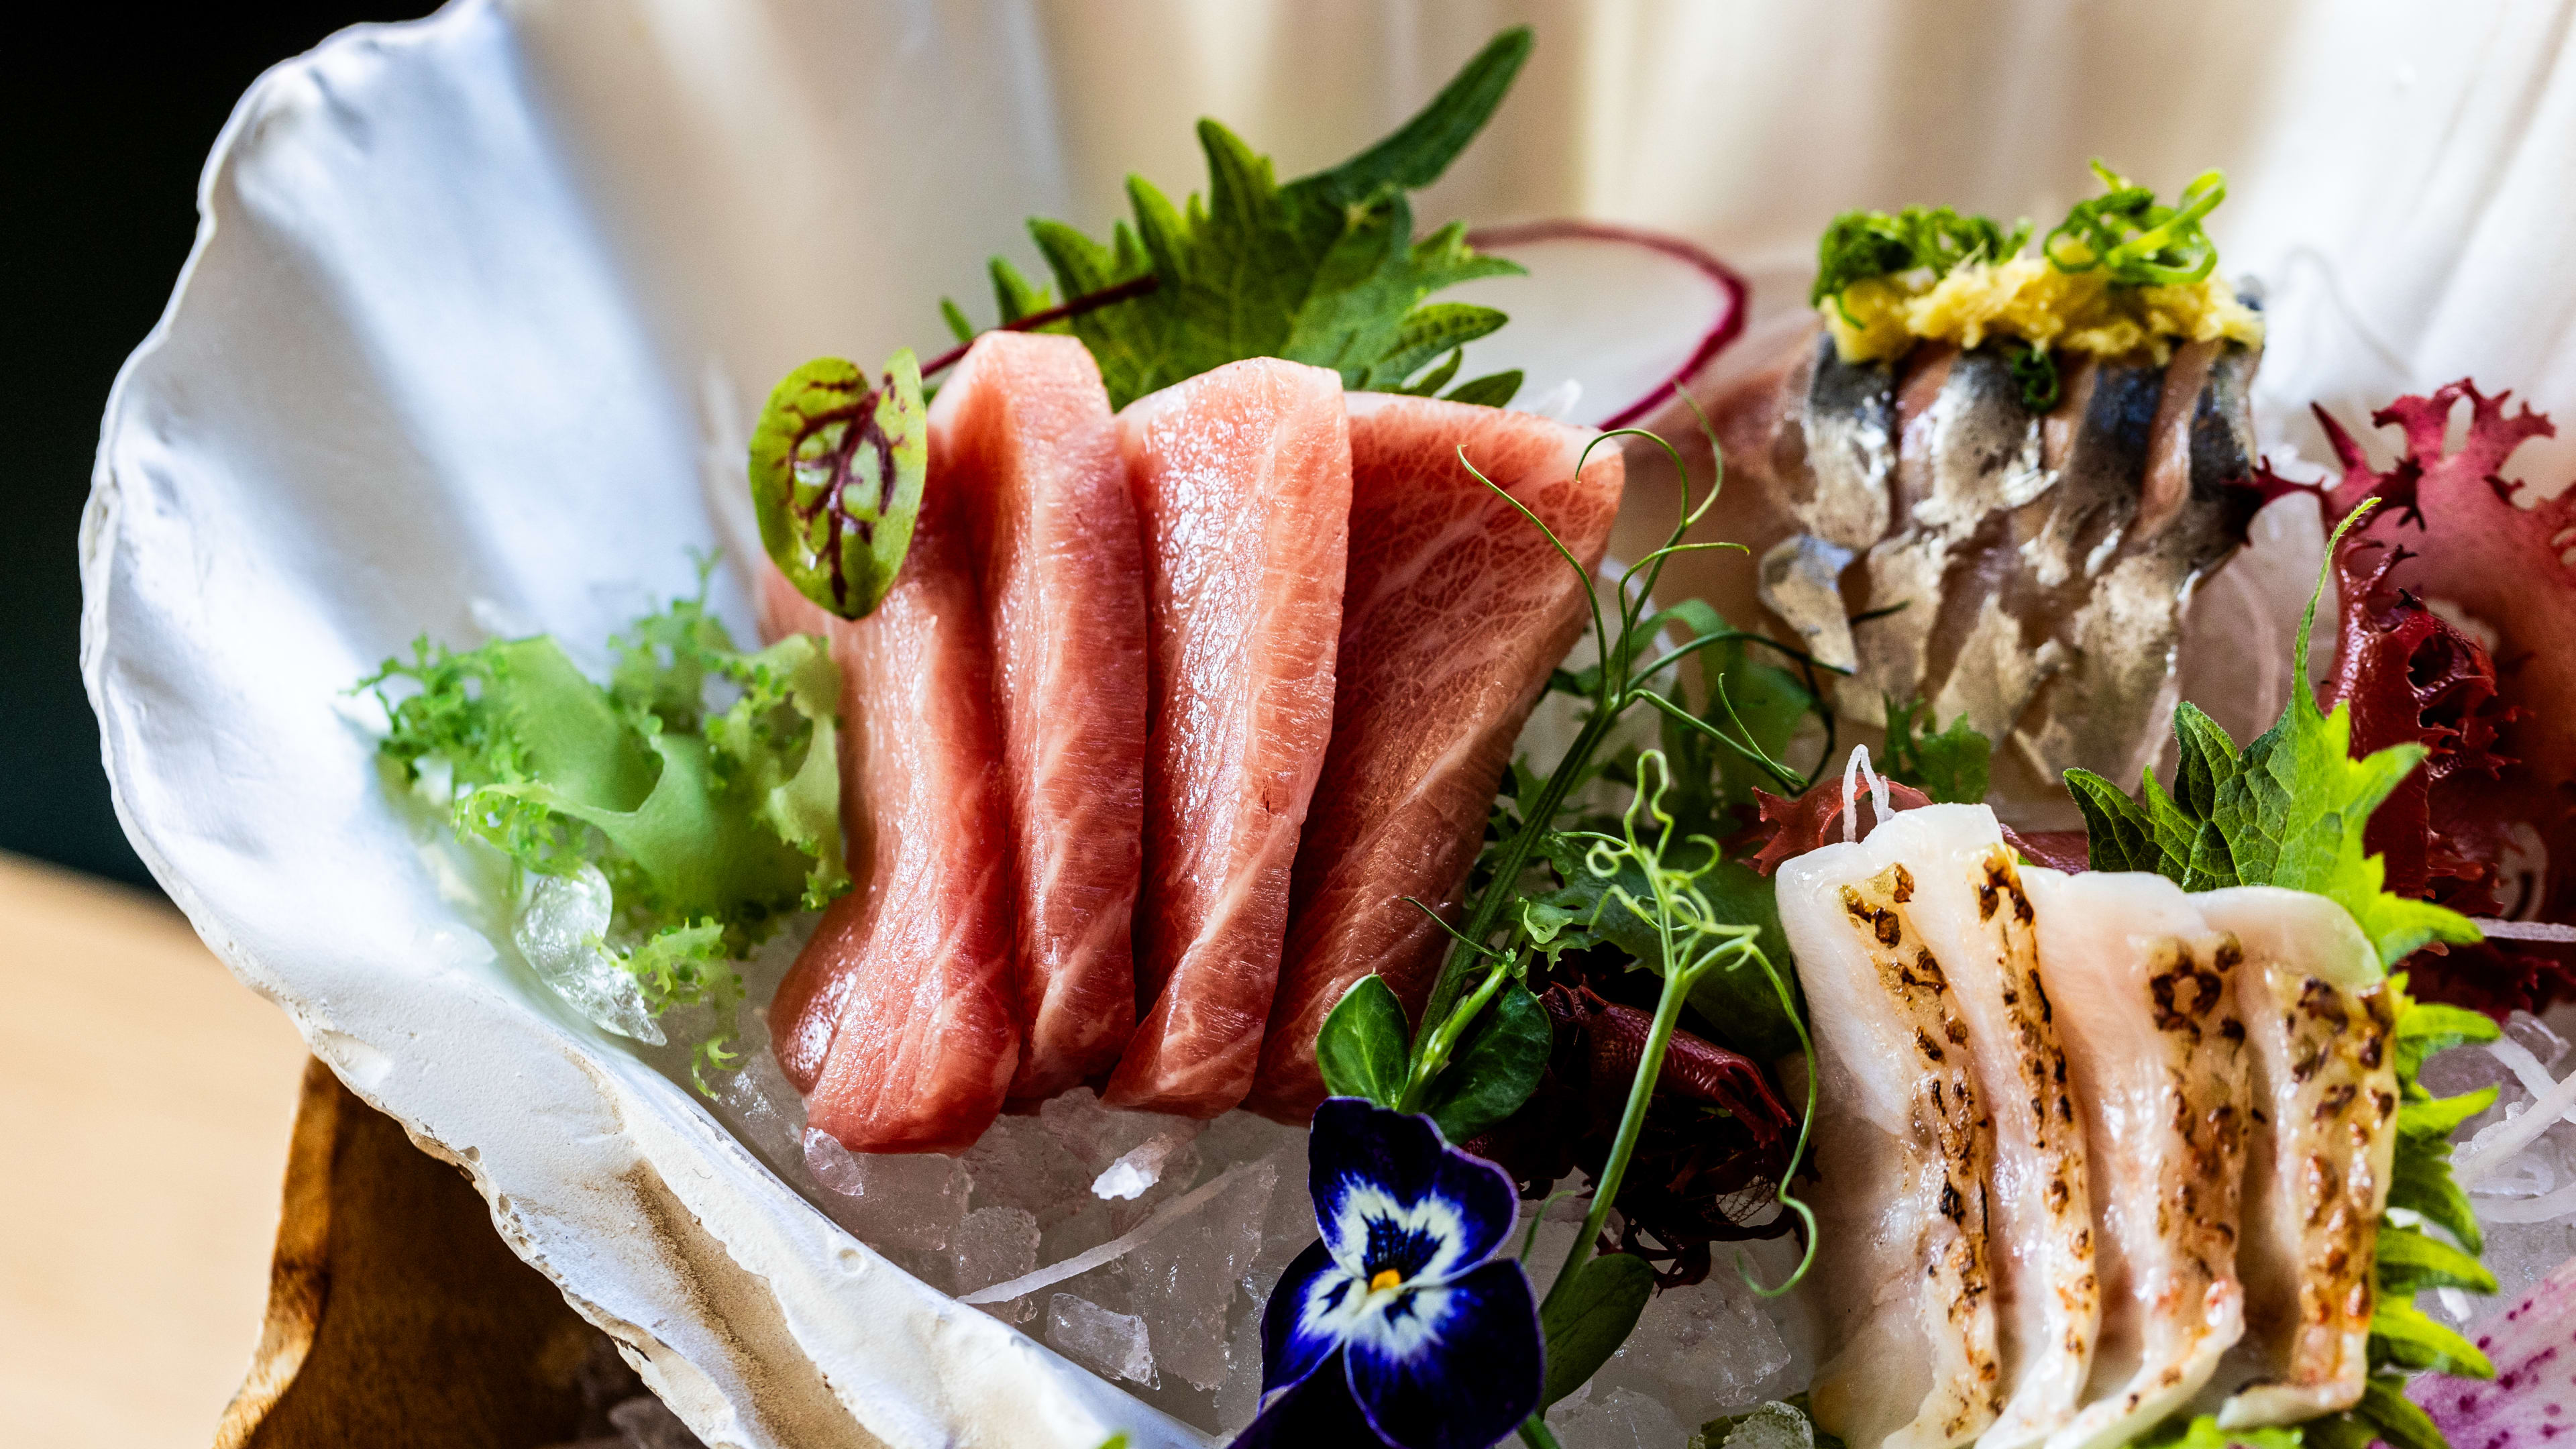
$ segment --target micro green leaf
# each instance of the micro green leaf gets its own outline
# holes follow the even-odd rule
[[[1887,748],[1884,775],[1923,790],[1937,803],[1982,803],[1988,788],[1993,742],[1972,727],[1965,713],[1953,719],[1949,726],[1934,733],[1930,709],[1919,700],[1901,705],[1891,700],[1886,705]]]
[[[1547,1063],[1553,1043],[1553,1024],[1535,995],[1518,982],[1507,982],[1453,1053],[1446,1069],[1433,1079],[1421,1105],[1452,1143],[1465,1143],[1511,1115],[1531,1096]]]
[[[1371,974],[1354,983],[1330,1012],[1318,1032],[1316,1048],[1318,1067],[1331,1095],[1360,1097],[1392,1110],[1400,1105],[1407,1083],[1409,1028],[1403,1008],[1384,978]]]
[[[917,363],[909,349],[897,352],[876,380],[843,358],[816,358],[793,371],[775,387],[753,432],[750,449],[750,486],[765,549],[787,579],[807,598],[842,618],[860,618],[873,611],[898,576],[920,509],[927,462],[926,408]]]

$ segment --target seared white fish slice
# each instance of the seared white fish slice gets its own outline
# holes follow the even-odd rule
[[[2392,1172],[2398,1095],[2392,1037],[2394,1006],[2374,949],[2347,912],[2324,896],[2273,887],[2241,887],[2192,897],[2208,924],[2233,935],[2244,951],[2236,991],[2248,1034],[2254,1109],[2249,1145],[2243,1240],[2236,1259],[2246,1292],[2247,1335],[2222,1372],[2232,1378],[2241,1361],[2251,1382],[2222,1383],[2237,1390],[2218,1410],[2224,1429],[2289,1424],[2352,1407],[2363,1391],[2375,1294],[2374,1253]]]
[[[2007,1396],[1996,1421],[1978,1438],[1979,1449],[2011,1449],[2038,1444],[2075,1414],[2087,1379],[2101,1312],[2083,1125],[2075,1107],[2055,1012],[2040,977],[2034,913],[1993,813],[1984,806],[1936,805],[1900,813],[1873,834],[1869,843],[1904,861],[1915,879],[1911,900],[1897,908],[1940,965],[1966,1030],[1974,1080],[1993,1139],[1987,1198],[1988,1256],[1995,1289],[1999,1351]]]
[[[2103,1324],[2083,1409],[2046,1441],[2049,1449],[2118,1449],[2190,1401],[2243,1332],[2243,1292],[2235,1267],[2249,1097],[2245,1039],[2233,988],[2242,953],[2233,939],[2212,929],[2178,885],[2151,873],[2095,872],[2071,876],[2033,867],[2020,874],[2037,916],[2041,976],[2066,1048],[2077,1109],[2084,1123],[2097,1223],[2096,1256],[2103,1289]]]
[[[1950,1449],[1973,1439],[1993,1421],[2005,1400],[1989,1249],[1987,1191],[1993,1136],[1971,1063],[1969,1028],[1944,966],[1910,917],[1918,881],[1897,848],[1904,837],[1883,829],[1863,843],[1831,845],[1787,862],[1778,874],[1778,902],[1814,1020],[1821,1077],[1816,1138],[1821,1193],[1815,1293],[1825,1360],[1810,1389],[1816,1421],[1855,1449]]]

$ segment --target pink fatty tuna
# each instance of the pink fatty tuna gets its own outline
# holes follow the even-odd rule
[[[1277,979],[1298,841],[1330,740],[1351,491],[1349,432],[1337,373],[1272,358],[1232,363],[1138,400],[1119,415],[1121,443],[1142,528],[1148,601],[1149,725],[1145,779],[1144,885],[1136,918],[1140,1022],[1103,1095],[1110,1105],[1210,1117],[1238,1105],[1251,1088]]]
[[[1304,1123],[1326,1094],[1313,1051],[1321,1021],[1353,983],[1373,972],[1384,976],[1410,1014],[1419,1015],[1445,951],[1446,934],[1406,896],[1454,916],[1514,741],[1548,678],[1588,621],[1582,580],[1530,520],[1475,475],[1479,471],[1555,532],[1589,572],[1599,564],[1623,493],[1624,463],[1615,445],[1581,456],[1597,432],[1521,413],[1428,399],[1362,394],[1349,400],[1352,489],[1349,556],[1337,657],[1333,736],[1295,865],[1289,933],[1251,1106],[1284,1122]]]
[[[992,332],[978,339],[936,398],[929,417],[930,477],[954,494],[967,519],[991,642],[994,694],[1014,848],[1014,987],[1025,1034],[1010,1097],[1043,1098],[1108,1074],[1128,1042],[1138,1013],[1131,927],[1141,868],[1147,697],[1145,571],[1135,503],[1129,494],[1117,423],[1091,353],[1072,336]]]
[[[991,653],[963,511],[934,471],[913,540],[895,584],[874,612],[856,621],[834,618],[805,599],[773,569],[764,578],[764,606],[773,632],[813,632],[827,637],[842,675],[842,813],[855,887],[831,906],[775,996],[769,1016],[777,1059],[807,1100],[808,1123],[858,1152],[963,1151],[998,1114],[1020,1057],[1021,1028],[1012,972],[1012,844],[1001,732],[994,719]]]

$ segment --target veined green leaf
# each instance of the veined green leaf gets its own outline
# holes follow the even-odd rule
[[[2496,1371],[2484,1353],[2460,1334],[2430,1318],[2399,1297],[2383,1296],[2375,1306],[2370,1331],[2370,1352],[2378,1359],[2414,1371],[2430,1370],[2467,1378],[2492,1379]]]
[[[2380,1228],[2376,1257],[2378,1280],[2382,1293],[2403,1299],[2429,1287],[2458,1287],[2481,1293],[2493,1293],[2497,1286],[2493,1276],[2475,1256],[2414,1230],[2385,1223]]]
[[[749,479],[765,550],[803,595],[841,618],[859,618],[873,611],[897,578],[918,518],[927,464],[926,410],[917,363],[909,349],[896,353],[877,380],[844,358],[816,358],[793,371],[774,388],[751,438]]]

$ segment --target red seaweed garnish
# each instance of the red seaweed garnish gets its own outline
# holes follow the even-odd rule
[[[1604,1239],[1601,1250],[1631,1253],[1654,1265],[1659,1287],[1700,1283],[1711,1270],[1711,1243],[1781,1236],[1795,1225],[1794,1215],[1776,1212],[1755,1223],[1771,1206],[1796,1133],[1796,1121],[1761,1064],[1677,1028],[1620,1192],[1615,1240]],[[1557,967],[1532,973],[1556,1032],[1548,1068],[1529,1101],[1514,1116],[1466,1145],[1467,1150],[1500,1164],[1532,1199],[1545,1196],[1560,1179],[1579,1171],[1589,1180],[1606,1161],[1651,1023],[1651,1012],[1603,993],[1633,994],[1636,983],[1655,984],[1650,973],[1587,968],[1570,957]]]

